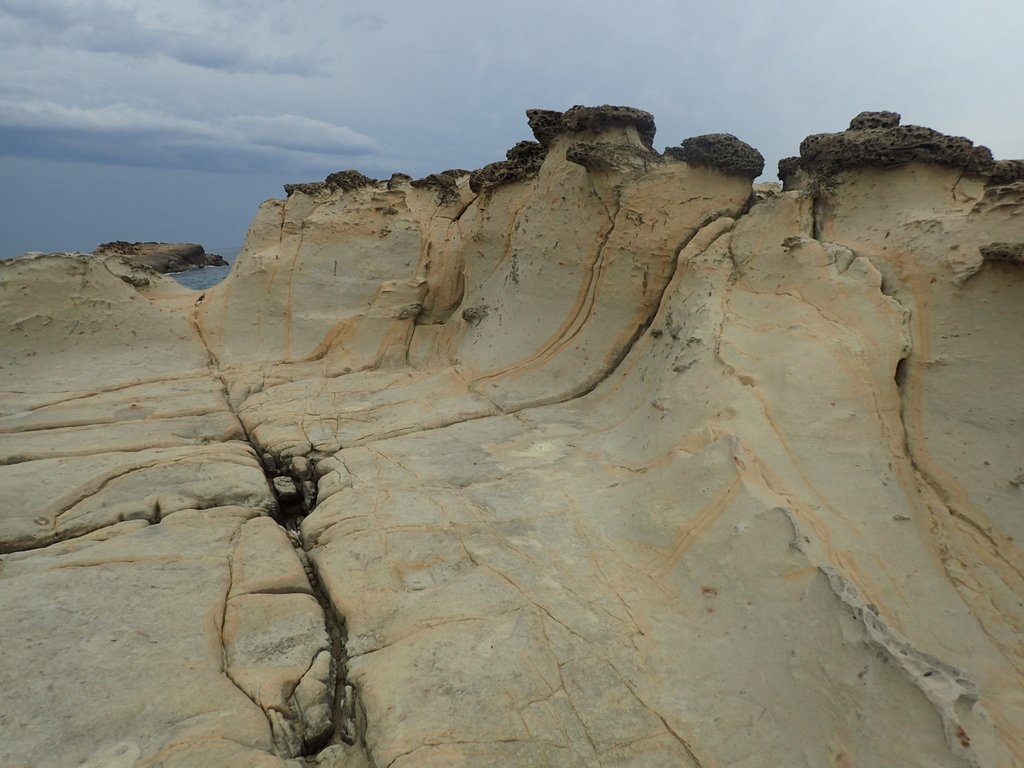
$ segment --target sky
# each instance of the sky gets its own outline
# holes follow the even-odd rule
[[[398,171],[420,176],[454,167],[472,169],[500,159],[516,141],[532,138],[523,112],[528,108],[566,109],[576,104],[636,106],[655,114],[658,150],[694,135],[729,131],[759,149],[767,159],[765,180],[773,180],[779,158],[796,154],[801,140],[811,133],[842,130],[859,110],[900,111],[904,124],[925,125],[991,147],[997,159],[1024,158],[1024,45],[1024,4],[1019,0],[944,2],[917,0],[586,0],[519,0],[515,4],[467,0],[273,0],[0,0],[0,258],[28,251],[90,250],[109,240],[199,242],[211,250],[239,246],[260,202],[283,195],[282,184],[323,179],[330,172],[351,168],[380,179]]]

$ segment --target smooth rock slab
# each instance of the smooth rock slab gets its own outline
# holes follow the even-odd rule
[[[248,667],[250,680],[269,674],[290,696],[312,666],[313,678],[321,679],[320,699],[333,694],[331,664],[314,664],[326,643],[322,612],[309,594],[243,595],[228,612],[232,552],[248,524],[242,517],[207,518],[183,513],[155,526],[136,521],[111,526],[82,539],[0,558],[0,645],[4,650],[4,663],[0,665],[0,729],[0,766],[160,765],[214,764],[223,765],[283,766],[266,713],[228,674],[230,659]],[[302,699],[307,712],[282,711],[279,724],[304,732],[304,713],[321,733],[325,727],[323,706],[318,714],[307,683]],[[261,621],[244,603],[258,603],[270,609],[269,617],[286,617],[287,631]],[[299,625],[310,640],[308,647],[287,642]],[[300,603],[301,624],[293,624],[292,603]],[[296,557],[285,537],[280,557]],[[229,652],[224,645],[226,612],[229,619]]]

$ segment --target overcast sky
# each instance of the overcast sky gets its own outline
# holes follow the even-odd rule
[[[1019,0],[977,0],[957,3],[916,0],[619,0],[521,0],[502,4],[480,0],[292,0],[0,0],[0,257],[28,250],[91,250],[97,243],[114,239],[200,242],[210,248],[238,246],[260,201],[282,195],[282,183],[321,179],[330,172],[351,167],[381,179],[398,170],[418,176],[452,167],[472,169],[502,158],[507,147],[530,136],[524,110],[610,103],[642,107],[656,115],[658,149],[704,132],[731,132],[760,149],[768,161],[766,179],[809,133],[840,130],[863,108],[901,111],[904,121],[967,137],[992,149],[997,158],[1024,157],[1024,4]]]

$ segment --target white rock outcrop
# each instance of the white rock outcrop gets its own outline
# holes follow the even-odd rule
[[[0,764],[7,766],[734,766],[1024,766],[1024,564],[1019,543],[1024,535],[1024,351],[1024,164],[997,161],[971,142],[900,123],[895,113],[862,113],[845,132],[810,137],[781,168],[785,189],[756,184],[761,156],[729,133],[697,137],[658,155],[651,115],[621,106],[528,112],[536,137],[483,170],[376,182],[352,171],[297,186],[261,207],[229,278],[200,296],[118,262],[55,254],[0,262],[0,616]]]

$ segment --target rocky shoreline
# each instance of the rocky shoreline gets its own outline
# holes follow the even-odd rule
[[[211,266],[229,266],[228,262],[220,255],[207,253],[202,245],[191,243],[132,242],[115,241],[98,245],[93,254],[99,256],[120,256],[139,266],[147,267],[163,274],[179,272]]]

